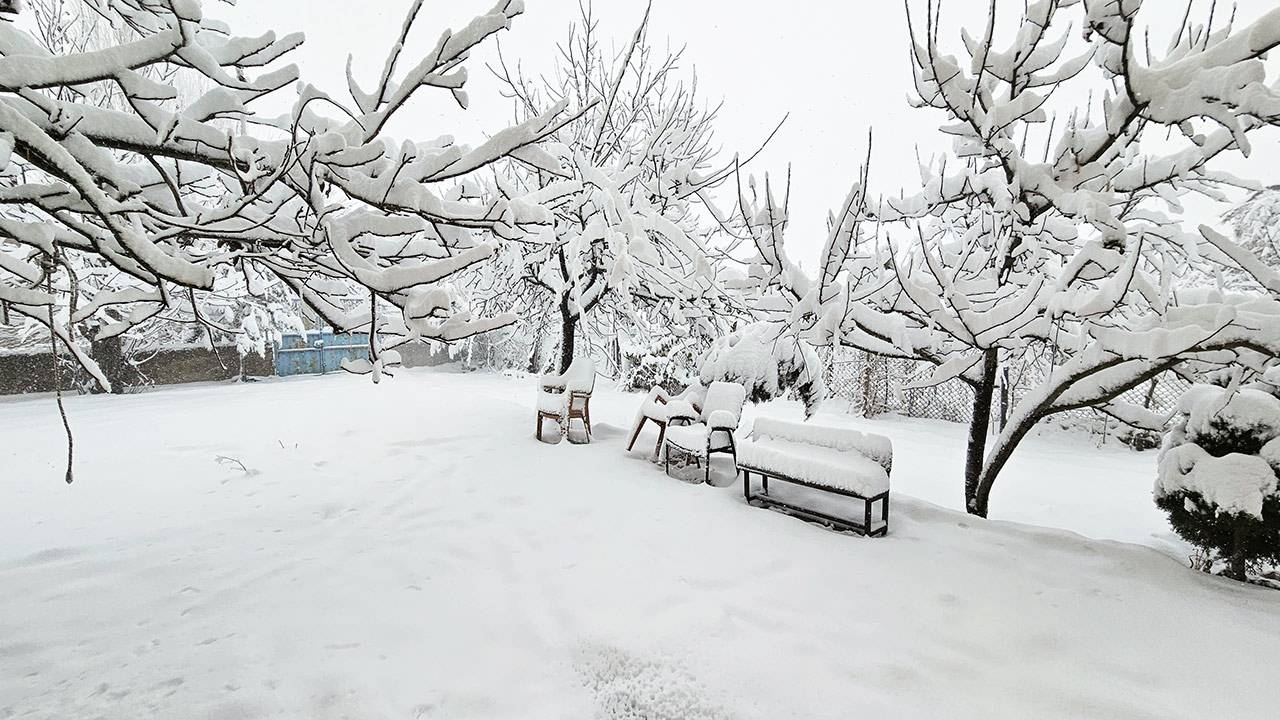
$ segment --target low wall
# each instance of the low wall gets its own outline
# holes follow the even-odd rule
[[[134,369],[129,365],[119,372],[122,377],[112,378],[113,384],[123,386],[116,389],[127,392],[129,388],[231,379],[239,376],[241,367],[237,350],[233,347],[218,347],[216,356],[209,348],[194,347],[161,351]],[[0,354],[0,395],[49,392],[55,391],[51,353],[27,354]],[[71,391],[90,386],[85,371],[65,361],[59,368],[59,378],[62,391]],[[274,361],[269,351],[267,358],[252,354],[244,359],[245,373],[250,376],[274,376]]]

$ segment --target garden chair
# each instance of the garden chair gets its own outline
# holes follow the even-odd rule
[[[745,388],[741,384],[714,381],[707,389],[701,412],[696,415],[673,415],[669,418],[664,447],[666,472],[670,474],[671,450],[674,449],[694,459],[698,465],[705,459],[706,464],[704,481],[709,483],[711,453],[729,453],[733,458],[736,466],[736,449],[734,433],[739,424],[746,394]]]
[[[586,357],[577,357],[563,374],[545,375],[540,379],[537,410],[536,437],[543,442],[542,431],[544,420],[551,419],[557,423],[563,436],[576,443],[569,435],[569,429],[573,419],[579,419],[584,427],[587,443],[591,440],[590,400],[593,392],[596,374],[594,361]]]
[[[673,415],[684,417],[698,417],[707,390],[697,380],[678,395],[670,396],[663,388],[656,386],[649,392],[637,413],[627,451],[632,450],[646,422],[653,422],[658,428],[658,435],[652,458],[655,462],[659,459],[669,421]]]

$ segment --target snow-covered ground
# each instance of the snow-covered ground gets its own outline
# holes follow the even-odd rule
[[[896,444],[892,532],[874,541],[839,534],[742,503],[740,491],[681,483],[621,447],[638,398],[599,388],[592,406],[598,440],[589,446],[539,444],[532,438],[534,394],[529,380],[422,370],[373,386],[364,378],[341,376],[174,388],[126,397],[78,397],[68,402],[77,433],[77,483],[62,485],[59,424],[51,399],[0,401],[0,505],[0,718],[849,718],[1224,718],[1273,717],[1280,703],[1273,658],[1280,645],[1280,594],[1190,572],[1151,499],[1155,455],[1093,447],[1085,437],[1033,438],[1007,472],[993,496],[994,523],[956,513],[962,429],[942,423],[822,417],[890,435]],[[795,417],[797,406],[777,404],[747,412]]]

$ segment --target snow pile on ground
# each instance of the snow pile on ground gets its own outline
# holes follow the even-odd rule
[[[693,677],[688,669],[658,660],[636,658],[614,648],[594,649],[578,668],[598,704],[597,716],[602,720],[729,720],[734,716],[706,697],[706,691]]]
[[[1062,440],[1029,442],[995,493],[995,514],[1079,527],[1099,536],[1144,539],[1162,550],[1001,521],[986,522],[911,497],[924,494],[957,505],[964,429],[927,421],[820,419],[890,436],[895,446],[893,510],[888,538],[862,540],[746,505],[737,488],[686,484],[663,476],[642,447],[627,455],[622,427],[642,398],[598,386],[591,405],[596,437],[591,445],[545,445],[533,440],[534,379],[413,370],[374,386],[365,378],[334,376],[170,389],[122,397],[76,397],[67,404],[78,434],[77,483],[61,483],[59,419],[50,398],[0,402],[0,629],[0,718],[423,719],[772,718],[1223,718],[1271,716],[1280,699],[1271,659],[1280,643],[1280,594],[1188,571],[1149,500],[1155,457]],[[801,408],[784,402],[746,412],[796,419]]]

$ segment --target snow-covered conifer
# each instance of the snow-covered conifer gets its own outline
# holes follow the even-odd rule
[[[1163,441],[1155,490],[1156,503],[1169,514],[1171,525],[1185,539],[1226,564],[1226,575],[1245,581],[1249,565],[1259,561],[1280,564],[1280,368],[1270,370],[1257,382],[1241,387],[1198,384],[1189,389],[1180,402],[1177,420]]]

